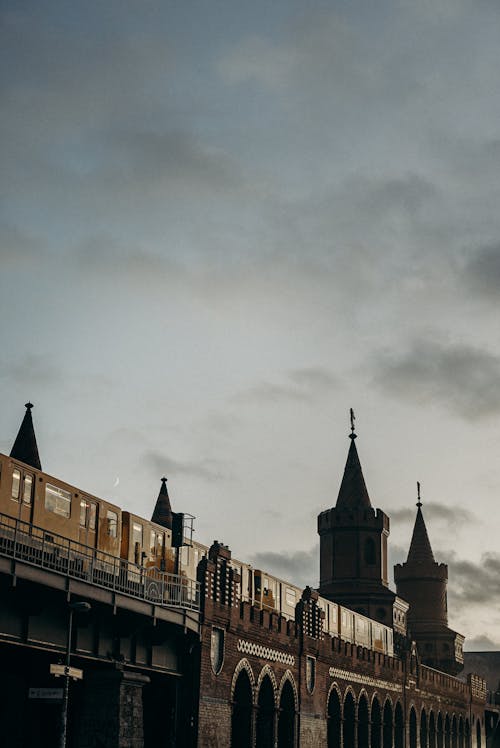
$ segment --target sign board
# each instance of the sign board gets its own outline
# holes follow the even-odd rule
[[[63,688],[51,688],[42,687],[38,688],[29,688],[28,699],[40,699],[49,701],[53,701],[62,700],[63,696]]]
[[[57,677],[64,676],[68,676],[76,680],[80,680],[83,679],[83,670],[78,668],[70,667],[64,665],[54,664],[50,664],[50,674],[51,674]]]

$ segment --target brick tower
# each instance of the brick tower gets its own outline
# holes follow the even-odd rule
[[[355,442],[354,416],[351,408],[351,441],[344,473],[335,507],[321,513],[318,517],[318,532],[320,536],[320,595],[339,603],[388,625],[392,625],[395,594],[388,586],[387,540],[389,535],[389,517],[382,511],[372,507],[364,479]]]
[[[409,602],[408,622],[409,634],[417,643],[422,663],[455,675],[463,669],[463,654],[462,650],[464,637],[448,627],[447,596],[448,566],[435,561],[422,512],[420,496],[420,484],[417,484],[418,490],[417,513],[407,561],[394,567],[394,575],[398,594]]]

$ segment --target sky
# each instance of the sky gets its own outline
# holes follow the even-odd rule
[[[495,0],[348,1],[100,0],[72,3],[37,0],[0,0],[0,413],[0,452],[9,453],[29,398],[35,405],[33,414],[43,470],[144,517],[151,516],[163,473],[167,475],[173,509],[195,514],[195,539],[208,544],[215,538],[229,544],[234,556],[302,585],[318,583],[317,514],[335,504],[348,450],[349,407],[356,412],[357,444],[370,497],[391,519],[390,551],[393,564],[406,558],[416,510],[416,481],[421,481],[424,516],[436,559],[449,564],[449,625],[467,636],[466,649],[500,649],[500,459],[500,77],[500,4]]]

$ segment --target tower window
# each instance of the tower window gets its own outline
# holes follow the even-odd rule
[[[370,537],[365,540],[364,549],[364,560],[367,565],[374,565],[376,562],[375,541]]]

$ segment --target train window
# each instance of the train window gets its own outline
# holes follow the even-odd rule
[[[33,485],[33,475],[27,473],[24,475],[23,486],[23,503],[30,505],[32,501]]]
[[[142,525],[137,523],[133,523],[133,529],[132,538],[134,545],[137,543],[142,547],[143,543],[143,529]]]
[[[14,469],[12,475],[12,488],[11,495],[13,500],[19,501],[20,488],[21,474],[18,469]]]
[[[116,513],[110,510],[107,510],[106,519],[107,517],[107,534],[111,537],[117,538],[118,517]]]
[[[97,515],[97,505],[95,502],[91,502],[88,504],[89,516],[88,525],[89,529],[95,531],[96,527]]]
[[[49,511],[69,519],[71,511],[71,493],[60,488],[46,483],[45,498],[45,509]]]
[[[294,607],[296,604],[296,593],[294,589],[286,587],[286,602],[288,606]]]
[[[82,498],[80,501],[80,526],[85,527],[86,527],[87,521],[87,508],[88,506],[86,500]]]
[[[150,538],[150,552],[152,556],[156,556],[156,535],[155,531],[151,531]]]

